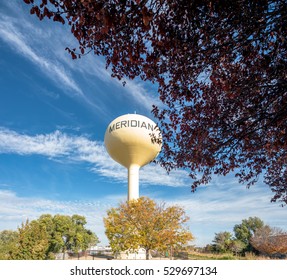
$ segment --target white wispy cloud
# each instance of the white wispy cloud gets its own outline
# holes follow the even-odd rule
[[[158,98],[157,99],[153,91],[149,91],[145,88],[141,82],[128,80],[125,86],[126,89],[131,97],[137,102],[142,105],[147,109],[150,110],[152,109],[152,105],[161,106],[161,105]]]
[[[226,231],[232,232],[234,225],[249,217],[257,216],[269,225],[286,228],[286,215],[287,207],[283,208],[274,203],[270,203],[271,192],[269,188],[261,182],[249,189],[244,188],[244,186],[238,184],[236,180],[231,174],[225,177],[217,177],[206,187],[200,187],[196,193],[183,197],[173,197],[166,200],[169,205],[177,204],[184,207],[190,219],[188,226],[196,238],[195,243],[200,246],[212,241],[215,232]],[[93,166],[90,171],[96,172],[100,175],[111,180],[126,181],[127,170],[110,159],[102,142],[90,140],[87,136],[70,135],[57,131],[49,134],[29,135],[23,134],[4,128],[0,128],[0,153],[16,154],[29,156],[40,155],[53,159],[73,160],[79,162],[90,162]],[[86,216],[90,227],[97,233],[103,242],[107,242],[104,233],[104,227],[102,221],[107,209],[116,205],[124,197],[102,197],[97,200],[85,201],[57,201],[44,199],[37,197],[22,197],[10,190],[5,190],[8,186],[2,183],[0,191],[0,211],[1,227],[5,229],[14,227],[27,219],[35,219],[45,213],[55,214],[57,213],[69,215],[76,213]],[[161,185],[179,187],[183,186],[188,187],[188,183],[184,179],[188,175],[183,171],[177,172],[169,176],[157,166],[147,166],[141,171],[141,184]],[[150,197],[157,200],[161,196],[150,190]]]
[[[78,136],[65,134],[58,130],[48,134],[28,135],[19,133],[0,126],[0,153],[24,155],[40,155],[45,156],[51,159],[65,159],[80,162],[87,162],[92,164],[91,171],[115,181],[126,182],[127,172],[125,168],[112,160],[105,150],[104,143],[100,141],[93,141],[84,136]],[[183,171],[175,172],[168,175],[160,166],[145,166],[140,172],[140,179],[142,184],[157,185],[163,185],[173,187],[179,187],[187,185],[184,178],[188,178],[187,173]]]
[[[240,224],[242,220],[251,217],[258,217],[265,223],[271,226],[283,228],[287,231],[286,219],[287,211],[286,207],[280,207],[278,203],[270,203],[271,192],[267,185],[260,183],[248,189],[241,185],[230,175],[226,177],[219,177],[216,181],[211,183],[209,187],[200,187],[196,192],[184,197],[169,198],[165,200],[168,206],[176,204],[183,207],[190,218],[188,225],[191,231],[195,236],[195,244],[202,246],[207,243],[211,243],[214,237],[214,234],[223,231],[228,231],[233,233],[233,228],[236,224]]]
[[[46,21],[40,22],[35,22],[35,18],[29,14],[29,10],[25,9],[13,2],[5,2],[6,9],[10,10],[11,14],[7,15],[0,11],[0,38],[16,51],[41,69],[42,73],[54,82],[56,86],[61,88],[72,96],[74,94],[87,104],[100,111],[104,111],[103,106],[99,104],[98,98],[100,93],[95,90],[92,92],[83,89],[77,81],[80,78],[84,78],[89,85],[93,85],[95,77],[108,85],[118,88],[123,95],[123,99],[131,101],[150,112],[153,104],[159,105],[159,101],[154,92],[149,92],[140,81],[132,80],[128,80],[125,87],[122,86],[122,81],[111,77],[111,71],[105,67],[104,59],[96,56],[92,53],[77,60],[72,60],[70,56],[65,49],[67,47],[76,47],[78,44],[67,26],[63,26],[58,23]],[[15,17],[10,15],[14,13]],[[115,92],[112,94],[119,94]]]
[[[52,215],[58,214],[67,215],[79,214],[85,216],[87,220],[87,227],[95,232],[103,243],[108,244],[104,232],[103,218],[106,214],[107,209],[115,206],[116,202],[108,198],[101,198],[100,200],[82,201],[56,201],[35,197],[24,197],[19,195],[12,191],[4,190],[0,190],[0,217],[1,221],[0,226],[0,230],[9,229],[15,230],[28,219],[29,221],[39,218],[42,214],[46,214],[48,213]]]
[[[67,88],[77,94],[83,95],[83,92],[68,72],[57,61],[53,61],[46,56],[41,52],[40,54],[39,43],[35,43],[41,36],[42,30],[35,28],[32,29],[30,25],[14,19],[6,15],[0,14],[0,37],[3,40],[15,50],[29,60],[38,67],[39,67],[46,76],[50,78],[61,87]],[[23,32],[23,26],[25,26],[27,34]],[[34,36],[39,36],[37,38],[30,35],[33,30]],[[29,37],[24,36],[30,33]],[[30,29],[27,33],[27,29]],[[35,33],[35,29],[37,30]]]
[[[225,177],[217,177],[206,187],[200,187],[198,191],[185,197],[173,197],[166,200],[167,204],[177,204],[183,206],[190,218],[189,227],[197,238],[197,244],[201,245],[207,242],[211,242],[215,232],[226,231],[232,231],[234,225],[249,217],[256,216],[272,226],[281,227],[285,225],[287,207],[283,208],[274,203],[270,203],[271,191],[267,186],[260,182],[248,190],[238,183],[231,174]],[[60,158],[63,163],[71,161],[82,162],[88,162],[93,166],[88,169],[108,179],[127,183],[127,171],[109,157],[102,142],[91,140],[86,136],[69,135],[58,131],[48,134],[31,135],[21,134],[11,130],[0,127],[0,153],[16,154],[29,156],[41,155],[53,160]],[[70,214],[77,213],[85,215],[96,232],[100,233],[101,239],[105,238],[102,218],[108,208],[116,205],[124,197],[105,197],[95,201],[54,201],[37,198],[29,198],[21,197],[10,191],[1,190],[0,195],[0,217],[6,226],[27,218],[32,219],[44,213],[61,213]],[[141,185],[162,185],[168,187],[189,187],[187,172],[180,170],[169,175],[158,166],[147,165],[140,172]],[[161,195],[150,189],[149,196],[157,200]],[[2,189],[7,188],[3,184]],[[93,215],[96,211],[98,216]]]
[[[239,224],[244,219],[257,216],[267,224],[273,226],[280,227],[286,230],[286,208],[282,208],[275,204],[271,204],[261,198],[268,198],[268,191],[261,186],[257,186],[253,189],[247,190],[234,185],[230,188],[209,189],[208,194],[205,192],[200,192],[196,194],[191,194],[187,197],[177,197],[165,200],[167,206],[174,205],[178,205],[184,208],[190,219],[187,225],[195,237],[195,244],[201,246],[207,243],[211,243],[216,232],[225,231],[233,232],[233,228],[235,224]],[[110,195],[112,196],[99,197],[95,200],[76,200],[72,201],[44,199],[40,197],[28,197],[22,196],[10,190],[0,189],[0,230],[7,229],[15,229],[28,219],[30,220],[37,219],[40,215],[48,213],[52,215],[58,214],[69,215],[77,214],[85,216],[88,222],[87,227],[95,232],[99,237],[103,244],[107,244],[103,220],[106,215],[106,211],[112,207],[116,207],[118,203],[124,201],[126,197]],[[151,196],[155,201],[160,202],[159,198]]]
[[[107,69],[103,58],[97,57],[91,53],[88,55],[81,58],[80,61],[73,61],[62,52],[60,54],[59,50],[57,53],[60,60],[71,69],[80,73],[85,77],[92,83],[91,77],[95,77],[99,79],[103,82],[107,84],[111,84],[121,90],[123,95],[123,98],[138,104],[142,107],[149,111],[152,109],[152,105],[156,105],[160,106],[159,100],[156,96],[155,90],[151,91],[147,90],[141,81],[137,80],[129,80],[127,79],[119,80],[116,78],[112,78],[110,69]],[[123,88],[123,80],[127,82]],[[61,49],[60,45],[57,49]]]

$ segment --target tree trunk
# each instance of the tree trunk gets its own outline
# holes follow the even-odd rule
[[[146,260],[149,260],[149,257],[150,249],[146,249]]]
[[[171,245],[170,250],[170,260],[173,260],[173,249]]]

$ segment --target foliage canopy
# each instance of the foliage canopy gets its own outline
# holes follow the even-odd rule
[[[16,241],[18,238],[18,232],[10,230],[4,230],[0,232],[0,260],[5,260],[10,259],[11,256],[16,249]]]
[[[270,255],[281,254],[286,255],[287,253],[287,232],[279,228],[277,228],[271,227],[267,225],[257,230],[254,235],[251,239],[250,241],[253,247],[257,249],[260,252],[264,254]]]
[[[232,242],[232,234],[229,232],[225,231],[223,232],[215,233],[215,236],[213,242],[215,246],[215,249],[217,252],[224,253],[228,252],[230,250],[230,246]]]
[[[214,251],[222,253],[229,252],[231,251],[236,254],[241,253],[253,252],[257,250],[257,248],[253,247],[253,243],[251,243],[251,239],[254,237],[256,232],[261,230],[264,226],[264,222],[260,218],[256,217],[250,217],[247,219],[243,219],[241,223],[234,226],[233,229],[234,236],[232,236],[232,233],[226,231],[217,233],[215,235],[212,246],[210,248]]]
[[[250,217],[247,219],[243,219],[241,223],[242,224],[236,224],[234,227],[234,232],[236,239],[242,241],[245,246],[245,251],[251,251],[253,250],[253,246],[250,242],[251,239],[254,235],[256,231],[260,229],[264,226],[264,222],[259,218],[257,217]]]
[[[81,250],[86,250],[91,245],[98,244],[98,239],[96,235],[84,227],[86,223],[85,217],[78,215],[69,216],[63,215],[57,215],[53,216],[49,214],[44,214],[38,219],[30,222],[27,220],[18,230],[18,232],[13,232],[5,231],[0,234],[1,240],[5,237],[4,242],[8,248],[6,251],[6,259],[29,260],[42,260],[53,259],[56,253],[64,253],[68,250],[77,253]]]
[[[255,183],[259,175],[263,173],[265,183],[269,185],[274,193],[272,200],[287,203],[287,73],[287,17],[286,0],[235,0],[229,1],[199,0],[142,0],[36,0],[22,0],[26,3],[32,5],[30,12],[37,15],[41,20],[46,17],[62,23],[67,22],[79,43],[78,48],[68,49],[74,59],[86,53],[93,52],[106,58],[107,67],[111,68],[114,77],[132,79],[136,77],[157,83],[159,95],[164,107],[153,107],[153,112],[159,121],[163,137],[163,148],[159,162],[169,170],[176,168],[187,168],[194,182],[192,186],[193,191],[198,185],[210,182],[212,173],[225,175],[234,170],[239,181],[249,186]]]
[[[107,217],[104,218],[104,222],[106,230],[106,234],[109,240],[111,248],[115,253],[125,251],[131,252],[136,251],[140,248],[144,248],[146,251],[146,258],[148,259],[150,254],[150,250],[164,251],[178,248],[185,244],[193,239],[192,235],[184,225],[189,219],[182,208],[178,206],[173,206],[167,207],[163,204],[157,204],[151,199],[145,197],[141,197],[137,200],[133,200],[125,203],[121,203],[118,208],[111,208],[107,213]]]

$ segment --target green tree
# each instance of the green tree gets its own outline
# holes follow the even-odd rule
[[[146,258],[149,260],[150,250],[156,250],[160,251],[169,250],[173,250],[180,247],[193,239],[193,236],[185,226],[185,224],[189,219],[182,208],[178,206],[173,206],[167,207],[163,204],[158,204],[146,197],[142,197],[137,200],[133,200],[125,203],[121,203],[117,208],[111,208],[107,213],[107,217],[104,218],[104,222],[106,230],[106,234],[109,240],[111,248],[115,252],[127,251],[132,252],[142,248],[146,249]]]
[[[93,232],[85,228],[86,221],[85,217],[78,215],[69,216],[65,215],[57,215],[53,216],[48,214],[44,214],[38,219],[30,222],[28,221],[18,229],[19,235],[16,241],[16,249],[10,258],[15,259],[53,259],[55,254],[61,252],[64,259],[66,251],[71,251],[77,253],[82,250],[86,250],[90,245],[94,245],[98,243],[98,238]]]
[[[65,252],[68,250],[72,249],[73,243],[72,237],[73,238],[74,237],[74,233],[72,228],[73,226],[72,221],[70,216],[60,215],[55,215],[53,219],[55,230],[53,236],[53,240],[56,249],[55,252],[62,252],[63,254],[63,258],[65,258]]]
[[[202,248],[202,251],[205,253],[212,253],[216,252],[216,248],[215,244],[208,244]]]
[[[49,244],[48,235],[45,228],[39,222],[35,220],[30,222],[28,220],[18,229],[19,235],[17,242],[17,249],[13,253],[11,257],[12,259],[23,260],[43,260],[48,259],[49,253],[48,248],[49,250]]]
[[[225,231],[223,232],[215,233],[215,236],[213,242],[215,246],[215,250],[220,253],[225,253],[229,251],[230,251],[232,242],[232,233]]]
[[[4,230],[0,232],[0,260],[6,260],[11,258],[11,256],[16,249],[17,240],[18,238],[18,232],[16,231],[8,230]]]
[[[87,230],[83,227],[87,224],[85,217],[78,215],[73,215],[71,218],[72,224],[73,226],[71,231],[70,232],[70,236],[68,237],[70,240],[70,245],[69,249],[76,253],[78,253],[83,250],[86,250],[90,245],[94,245],[98,243],[99,241],[95,234],[94,234],[89,230]]]
[[[74,59],[89,52],[106,57],[106,66],[111,68],[112,77],[133,79],[137,77],[157,83],[159,96],[164,106],[154,106],[153,113],[159,121],[163,139],[163,145],[159,160],[169,170],[173,168],[187,168],[194,180],[192,191],[200,184],[205,184],[211,180],[213,174],[225,175],[236,170],[240,182],[250,186],[256,182],[260,174],[264,174],[264,180],[274,193],[272,200],[287,203],[287,112],[286,108],[287,100],[286,90],[287,84],[286,71],[287,43],[287,17],[286,0],[236,0],[230,1],[208,0],[195,1],[187,0],[132,0],[128,1],[110,0],[22,0],[31,6],[30,13],[36,15],[39,19],[48,18],[63,24],[67,22],[78,43],[78,48],[67,48]]]
[[[251,237],[253,236],[256,231],[264,226],[264,223],[260,218],[256,217],[250,217],[247,219],[243,219],[241,224],[239,224],[235,225],[233,230],[236,238],[237,239],[244,243],[245,246],[244,251],[254,251],[252,244],[250,242]]]
[[[231,243],[229,247],[230,250],[236,255],[240,254],[245,248],[247,246],[240,240],[236,239],[232,239]]]

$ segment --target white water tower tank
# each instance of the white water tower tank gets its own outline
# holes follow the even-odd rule
[[[139,199],[139,169],[153,160],[157,156],[161,149],[161,143],[152,141],[152,135],[161,140],[161,134],[156,124],[150,119],[144,116],[136,114],[126,114],[117,118],[110,123],[105,133],[104,143],[109,154],[114,160],[128,169],[128,200]]]

